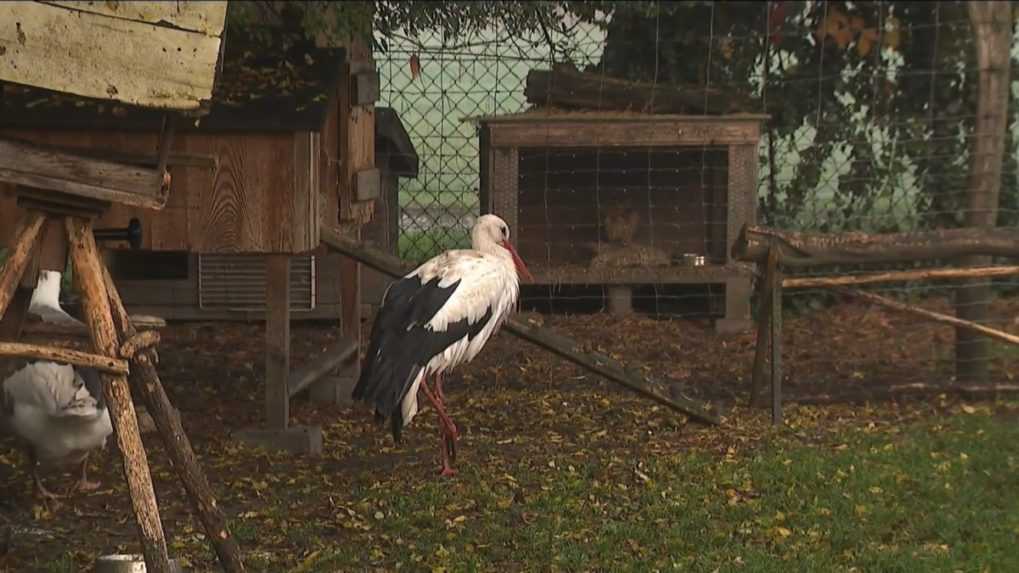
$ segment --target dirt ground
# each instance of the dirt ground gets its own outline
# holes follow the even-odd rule
[[[723,452],[735,440],[753,440],[759,433],[739,421],[752,419],[767,427],[765,413],[745,408],[756,335],[752,332],[728,336],[715,335],[708,320],[659,320],[637,317],[623,319],[602,314],[555,316],[529,314],[524,317],[544,324],[663,382],[663,393],[676,392],[713,403],[726,416],[727,428],[702,428],[504,332],[496,337],[474,363],[449,378],[446,388],[452,414],[463,434],[458,463],[472,471],[497,471],[502,459],[526,456],[531,449],[570,444],[577,435],[593,435],[606,455],[638,448],[676,448],[687,442]],[[395,448],[387,432],[375,428],[365,409],[314,404],[302,395],[292,400],[292,423],[323,426],[325,453],[317,458],[300,458],[243,447],[231,438],[231,432],[258,425],[262,417],[263,328],[258,324],[172,324],[163,333],[160,373],[224,509],[231,517],[247,558],[275,564],[252,570],[284,570],[300,562],[307,546],[287,533],[286,524],[337,512],[354,490],[374,487],[387,475],[416,480],[434,479],[438,437],[433,415],[426,410],[405,433],[405,445]],[[790,398],[856,393],[866,397],[886,388],[951,382],[953,330],[867,305],[847,302],[821,310],[788,313],[785,320],[785,390]],[[50,511],[34,501],[22,458],[11,441],[0,440],[0,571],[83,570],[100,554],[137,550],[134,525],[114,445],[93,456],[91,468],[104,487]],[[145,436],[170,548],[198,571],[214,569],[214,561],[155,434]],[[292,329],[295,368],[335,341],[337,330],[322,324],[298,324]],[[993,381],[1008,383],[1019,369],[1019,351],[995,343],[991,366]],[[1007,330],[1019,334],[1019,298],[1000,300],[993,311]],[[282,525],[277,536],[246,528],[237,519],[278,519]],[[70,475],[47,475],[47,483],[61,489],[72,483]],[[344,529],[334,524],[316,534],[343,536]],[[925,308],[948,310],[945,300],[927,300]]]

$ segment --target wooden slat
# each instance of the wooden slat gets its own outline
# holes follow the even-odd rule
[[[61,5],[24,1],[0,3],[0,44],[7,48],[0,64],[1,80],[94,98],[110,99],[141,106],[170,109],[195,110],[211,99],[220,51],[222,22],[225,17],[226,2],[167,3],[163,10],[187,4],[192,14],[205,13],[208,31],[199,32],[111,15],[71,8]],[[111,4],[123,5],[135,3],[106,3],[105,11],[113,11]],[[143,15],[136,8],[135,17]]]
[[[0,138],[0,180],[35,188],[62,192],[79,197],[152,209],[160,209],[165,205],[168,194],[161,189],[162,175],[151,169],[81,156],[51,149],[27,142]]]

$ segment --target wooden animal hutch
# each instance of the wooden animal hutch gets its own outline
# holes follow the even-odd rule
[[[419,170],[419,157],[404,126],[395,110],[387,107],[375,107],[375,161],[381,175],[381,192],[375,208],[374,220],[364,227],[362,238],[376,248],[393,255],[398,255],[398,248],[400,227],[399,178],[416,178]],[[366,315],[379,305],[391,278],[377,271],[367,268],[362,271],[361,301],[365,308],[361,310]]]
[[[728,253],[742,226],[756,219],[757,145],[764,116],[748,114],[700,116],[608,111],[568,111],[540,109],[520,113],[480,118],[481,211],[501,215],[515,232],[516,246],[540,285],[580,284],[609,286],[610,309],[629,312],[631,286],[645,284],[720,284],[725,286],[724,317],[715,323],[718,331],[736,331],[749,327],[750,273],[736,265]]]
[[[294,451],[319,451],[322,436],[318,428],[288,428],[288,399],[306,387],[317,400],[343,400],[357,375],[357,353],[360,342],[359,265],[351,259],[329,254],[319,246],[322,227],[330,226],[358,239],[361,225],[370,221],[381,180],[374,166],[374,103],[378,96],[378,74],[367,49],[356,43],[348,48],[320,49],[298,37],[289,38],[287,50],[268,50],[232,30],[222,58],[222,69],[206,116],[179,123],[166,163],[174,183],[165,208],[157,212],[115,204],[95,222],[99,228],[125,228],[136,218],[144,231],[140,250],[133,252],[121,245],[106,255],[130,310],[164,314],[172,318],[220,318],[266,319],[266,404],[269,429],[241,436]],[[8,84],[3,93],[0,135],[110,157],[155,153],[162,115],[151,111]],[[292,315],[339,319],[343,341],[303,369],[290,373],[289,323]],[[0,196],[0,240],[6,241],[19,212],[10,186]],[[345,363],[337,376],[328,376]]]
[[[198,121],[179,124],[169,163],[175,185],[166,208],[157,212],[128,207],[114,207],[97,222],[98,227],[126,228],[133,218],[141,222],[141,248],[129,250],[124,242],[111,243],[105,257],[131,310],[172,319],[220,320],[262,318],[265,308],[265,259],[258,253],[291,252],[290,304],[295,318],[335,318],[340,312],[338,256],[317,248],[320,221],[329,209],[335,222],[337,210],[337,165],[340,159],[337,96],[345,55],[343,49],[329,50],[298,44],[288,53],[264,53],[234,36],[226,47],[222,72],[209,114]],[[116,152],[153,151],[160,126],[158,113],[97,103],[8,84],[4,91],[0,128],[4,134],[38,142]],[[0,236],[8,234],[16,215],[12,197],[0,198]]]

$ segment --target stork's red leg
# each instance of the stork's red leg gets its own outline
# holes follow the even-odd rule
[[[440,457],[442,466],[440,470],[440,475],[448,477],[455,475],[456,471],[450,466],[450,451],[455,456],[455,441],[458,435],[456,427],[452,420],[445,411],[443,400],[436,395],[428,386],[426,377],[422,382],[421,387],[426,396],[432,403],[440,419],[439,429],[442,440],[442,444],[440,448]]]
[[[444,404],[428,386],[427,377],[422,380],[421,388],[435,409],[440,419],[441,424],[445,425],[448,432],[455,438],[458,434],[456,426],[446,412]]]
[[[443,377],[442,372],[435,374],[435,389],[437,396],[442,403],[445,404],[445,397],[444,393],[442,389]]]

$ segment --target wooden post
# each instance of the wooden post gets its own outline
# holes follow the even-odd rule
[[[6,310],[12,299],[24,273],[27,268],[38,237],[45,221],[45,217],[42,213],[31,211],[20,219],[14,234],[14,238],[9,249],[7,258],[0,270],[0,319],[4,316]]]
[[[123,458],[123,467],[134,511],[141,535],[141,543],[147,570],[154,573],[171,573],[164,533],[146,456],[137,423],[137,419],[126,376],[102,374],[103,390],[109,409],[118,444]],[[69,242],[75,281],[82,295],[85,322],[89,327],[93,344],[97,352],[112,357],[117,357],[119,342],[113,321],[98,251],[94,239],[91,220],[69,216],[66,220],[66,229]]]
[[[129,378],[133,391],[140,396],[152,417],[172,464],[187,492],[193,508],[202,521],[208,538],[224,571],[231,573],[239,573],[245,570],[236,541],[230,531],[225,517],[217,504],[205,474],[198,462],[189,440],[165,392],[155,366],[154,351],[150,346],[139,350],[131,356],[132,374]],[[137,333],[131,322],[108,269],[103,266],[104,281],[115,323],[123,339],[133,339]]]
[[[288,427],[289,413],[290,304],[289,288],[290,276],[290,260],[288,254],[268,254],[266,264],[266,293],[267,307],[266,332],[266,364],[265,399],[267,428],[272,429],[284,430]]]
[[[772,405],[772,425],[781,425],[783,416],[782,411],[782,397],[781,393],[782,373],[782,274],[778,264],[778,251],[774,250],[769,256],[767,273],[771,295],[770,309],[771,373]]]
[[[970,179],[965,224],[970,227],[995,227],[997,220],[997,211],[1007,126],[1010,78],[1010,51],[1012,36],[1012,7],[1010,2],[993,2],[980,1],[967,3],[974,35],[979,73],[976,118],[971,156]],[[988,376],[989,344],[986,339],[964,328],[956,328],[956,377],[960,382],[985,383]],[[989,320],[989,307],[993,294],[989,281],[982,279],[970,281],[956,291],[956,315],[963,320],[980,323]],[[963,266],[977,266],[990,264],[989,256],[965,257]]]
[[[758,310],[757,335],[751,383],[750,399],[749,403],[751,407],[761,406],[762,391],[766,375],[766,370],[771,338],[771,310],[772,306],[771,293],[772,277],[767,272],[758,283],[758,299],[760,306]]]

